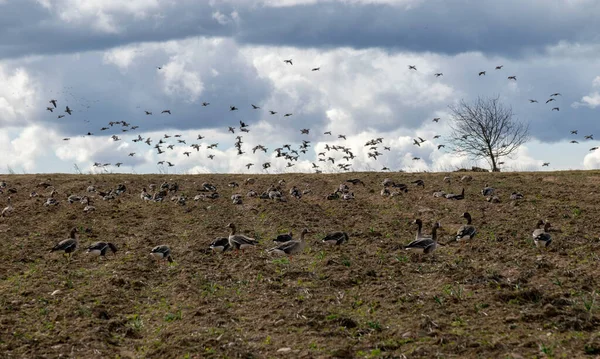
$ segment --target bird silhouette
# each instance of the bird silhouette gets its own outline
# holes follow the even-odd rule
[[[437,77],[443,76],[443,73],[435,73],[434,76]]]
[[[320,69],[320,67],[314,67],[316,68],[312,68],[311,71],[319,71]]]
[[[517,80],[516,76],[508,76],[509,81],[510,80],[512,80],[516,81]]]
[[[560,111],[559,107],[555,107],[551,109],[553,110],[551,111]]]
[[[72,114],[72,110],[68,107],[70,106],[66,106],[65,112],[69,114],[70,115]]]
[[[260,107],[253,104],[251,104],[252,108],[255,109],[260,109]]]
[[[480,71],[482,72],[479,72],[478,76],[479,74],[479,76],[486,75],[486,71]]]
[[[171,111],[169,110],[164,110],[160,113],[169,113],[167,114],[171,115]]]
[[[417,69],[415,65],[408,65],[409,70],[414,70],[416,71]]]
[[[529,102],[532,103],[538,103],[538,101],[534,99],[529,99]]]
[[[52,99],[48,102],[52,104],[53,104],[54,108],[57,108],[57,100],[53,99]]]
[[[498,65],[500,66],[496,66],[495,69],[498,70],[502,69],[504,65]]]
[[[290,65],[293,65],[292,59],[287,59],[289,60],[283,60],[285,64],[286,63]]]

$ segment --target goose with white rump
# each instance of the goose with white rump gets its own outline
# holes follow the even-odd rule
[[[457,231],[457,233],[455,239],[458,242],[464,243],[466,240],[470,240],[471,239],[475,236],[477,232],[475,227],[472,224],[472,218],[469,212],[464,212],[462,216],[464,218],[467,220],[467,224],[460,227]]]
[[[421,237],[411,242],[406,246],[404,248],[405,250],[417,253],[420,255],[423,254],[431,254],[436,250],[438,246],[443,245],[443,244],[437,242],[437,230],[441,227],[441,223],[437,222],[433,225],[432,232],[431,236],[422,236],[420,232],[422,225],[422,221],[416,219],[413,223],[420,225],[416,235]]]
[[[311,231],[306,228],[301,231],[300,240],[292,240],[281,244],[276,247],[267,250],[268,253],[282,256],[287,255],[291,261],[291,256],[297,254],[301,253],[304,249],[307,243],[304,240],[305,235]]]
[[[52,248],[51,247],[50,252],[63,251],[67,256],[67,261],[70,262],[71,256],[73,252],[77,249],[79,236],[78,235],[78,231],[75,227],[70,230],[70,238],[61,241]]]
[[[209,248],[214,252],[223,252],[227,251],[230,247],[229,242],[229,238],[227,237],[218,237],[210,244]]]
[[[13,207],[11,204],[11,198],[9,195],[7,198],[7,207],[4,208],[0,214],[0,217],[6,217],[14,211]]]
[[[236,251],[240,250],[244,251],[245,249],[254,247],[258,242],[256,239],[248,237],[244,235],[236,234],[236,227],[233,223],[229,223],[227,227],[230,229],[230,234],[228,238],[229,243],[230,247]]]
[[[116,256],[117,248],[113,243],[107,242],[96,242],[94,243],[88,247],[86,253],[96,256],[100,257],[104,257],[108,250],[112,251],[112,253]]]
[[[166,245],[158,245],[152,249],[150,254],[155,258],[156,258],[158,263],[161,260],[168,260],[171,264],[173,261],[173,259],[171,255],[171,249]]]
[[[537,222],[536,228],[532,234],[534,241],[536,247],[540,248],[548,248],[552,241],[551,235],[547,232],[551,226],[550,222],[541,220]]]
[[[342,231],[336,231],[338,232],[333,232],[326,235],[322,240],[323,243],[331,245],[340,245],[349,240],[349,237],[347,233]]]

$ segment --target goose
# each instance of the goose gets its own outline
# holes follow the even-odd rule
[[[242,235],[236,234],[236,227],[233,223],[229,223],[227,227],[230,229],[230,234],[228,238],[229,244],[233,249],[238,250],[243,250],[254,246],[259,242],[255,239]]]
[[[291,230],[289,233],[282,234],[278,235],[274,240],[273,238],[273,242],[278,243],[283,243],[288,242],[293,240],[293,235]]]
[[[521,193],[517,192],[513,192],[510,197],[511,200],[514,200],[523,199],[524,197]]]
[[[107,251],[111,250],[114,255],[117,251],[117,247],[112,243],[108,242],[97,242],[95,243],[94,243],[88,247],[86,253],[97,256],[102,257],[104,257]]]
[[[471,182],[473,178],[469,175],[467,175],[463,176],[460,180],[461,182],[465,182],[466,183]]]
[[[73,252],[77,249],[78,243],[78,231],[75,227],[70,230],[70,238],[61,241],[52,248],[51,247],[50,252],[63,251],[67,256],[67,261],[70,261],[71,256]]]
[[[11,198],[9,195],[7,198],[7,207],[5,207],[2,211],[0,215],[0,217],[6,217],[11,213],[13,212],[13,208],[11,204]]]
[[[422,229],[422,220],[420,219],[415,219],[412,224],[416,224],[418,226],[415,238],[415,241],[420,239],[423,238]]]
[[[336,231],[338,232],[333,232],[326,235],[322,240],[323,243],[331,245],[340,245],[349,240],[349,237],[347,233],[342,231]]]
[[[281,244],[276,247],[267,250],[267,252],[272,254],[279,255],[287,255],[291,261],[291,256],[300,253],[304,250],[306,243],[304,240],[305,235],[310,232],[307,228],[302,230],[299,240],[292,240]]]
[[[490,185],[486,184],[485,186],[486,187],[481,190],[482,195],[486,196],[490,196],[494,194],[495,190],[494,188],[488,186]]]
[[[547,221],[545,222],[540,219],[537,223],[536,228],[532,234],[534,241],[536,247],[548,248],[552,241],[551,236],[548,232],[548,230],[552,225]],[[542,226],[543,224],[543,228],[539,228]]]
[[[464,188],[462,188],[461,194],[456,194],[450,193],[445,196],[447,199],[456,200],[460,200],[464,199]]]
[[[464,218],[467,220],[467,224],[460,227],[457,231],[456,237],[455,238],[457,242],[460,241],[469,240],[473,238],[476,234],[476,230],[474,226],[470,223],[472,223],[472,218],[469,212],[464,212],[462,216]]]
[[[480,76],[487,74],[486,73],[486,71],[482,71],[477,74]]]
[[[417,70],[416,65],[408,65],[409,70],[415,70],[415,71]]]
[[[151,255],[157,259],[157,261],[163,260],[166,259],[171,263],[173,262],[173,259],[171,255],[171,249],[166,245],[161,245],[154,247],[151,251]]]
[[[223,252],[227,251],[230,247],[229,243],[229,239],[226,237],[218,237],[210,244],[209,248],[214,252]]]
[[[416,185],[417,187],[420,186],[424,188],[425,187],[424,182],[422,179],[417,179],[417,180],[410,182]]]
[[[432,233],[431,237],[424,236],[411,242],[406,246],[404,248],[405,250],[415,252],[421,254],[431,254],[436,250],[438,246],[443,245],[437,242],[437,229],[441,228],[441,224],[437,221],[432,228]]]

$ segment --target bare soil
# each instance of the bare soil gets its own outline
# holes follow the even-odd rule
[[[396,358],[483,358],[582,357],[600,355],[598,279],[600,228],[598,212],[600,171],[543,173],[473,173],[463,202],[432,197],[433,190],[460,192],[459,172],[454,174],[451,186],[443,182],[444,174],[371,173],[258,175],[253,186],[242,185],[247,175],[164,176],[160,175],[0,175],[18,193],[12,194],[14,213],[0,220],[0,358],[68,357],[89,358]],[[461,213],[470,212],[478,232],[474,240],[464,245],[454,242],[440,248],[433,256],[418,258],[402,248],[414,238],[414,218],[422,218],[427,233],[436,220],[442,223],[441,242],[446,242],[463,222]],[[207,247],[216,236],[227,236],[227,223],[234,222],[241,233],[257,238],[261,244],[245,253],[212,253]],[[311,230],[305,252],[292,258],[274,258],[266,253],[276,235],[293,230],[297,235],[305,227]],[[148,203],[138,197],[143,186],[175,181],[189,200],[183,207],[175,202]],[[260,192],[281,179],[311,193],[298,200],[289,197],[283,202],[244,197],[250,187]],[[122,182],[128,191],[110,202],[93,195],[96,212],[84,213],[82,204],[66,202],[68,194],[84,195],[90,183],[102,190],[113,189]],[[49,253],[49,249],[67,236],[71,227],[81,228],[80,247],[69,264],[60,253]],[[531,234],[538,219],[551,221],[553,242],[547,252],[535,249]],[[349,201],[324,199],[341,183],[352,177],[362,179],[367,186],[349,184],[357,199]],[[86,246],[96,241],[112,241],[120,250],[103,260],[85,254]],[[409,185],[409,192],[392,198],[379,195],[385,177]],[[156,244],[170,245],[175,262],[157,264],[148,253]],[[329,231],[346,230],[350,242],[338,247],[326,246],[319,241]],[[204,181],[217,185],[221,198],[192,201]],[[51,190],[35,187],[41,182],[52,183],[58,192],[56,208],[42,206]],[[486,183],[496,188],[502,203],[490,203],[479,193]],[[234,205],[229,198],[234,193],[244,194],[243,205]],[[512,191],[524,193],[524,200],[509,201]],[[420,177],[426,182],[424,190],[409,184]],[[0,209],[5,207],[7,191],[0,195]],[[240,188],[228,188],[229,181],[238,181]],[[34,189],[41,197],[28,197]]]

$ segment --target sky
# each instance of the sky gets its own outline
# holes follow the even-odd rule
[[[463,157],[437,145],[446,144],[451,122],[449,106],[481,97],[497,97],[513,110],[516,119],[529,124],[532,139],[500,167],[506,171],[600,169],[600,151],[589,151],[600,143],[583,136],[596,134],[600,115],[600,2],[593,0],[220,0],[0,0],[0,173],[239,173],[342,172],[341,164],[353,171],[448,171],[487,163]],[[355,157],[348,162],[343,151],[325,150],[331,146],[345,146]],[[276,147],[296,157],[284,145],[298,152],[297,160],[277,156]],[[364,144],[379,137],[376,160],[368,155],[374,151]],[[427,140],[418,147],[412,143],[417,136]],[[240,132],[240,121],[246,123],[248,132]],[[546,104],[552,93],[560,93],[553,102]],[[252,152],[259,144],[268,150]],[[234,146],[240,135],[241,152]],[[154,147],[162,138],[161,153]],[[300,153],[303,141],[310,141]]]

